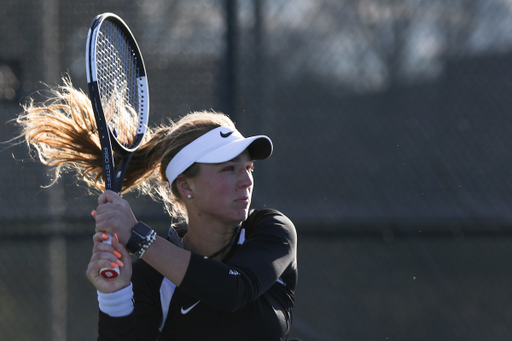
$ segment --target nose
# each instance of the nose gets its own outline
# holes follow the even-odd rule
[[[252,172],[246,169],[243,169],[240,174],[238,184],[239,182],[239,186],[243,188],[249,187],[253,185],[253,176]]]

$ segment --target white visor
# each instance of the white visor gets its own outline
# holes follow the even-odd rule
[[[272,153],[273,148],[272,142],[268,136],[261,135],[245,138],[235,129],[228,127],[218,127],[201,136],[186,146],[175,155],[166,168],[166,175],[170,184],[181,174],[194,163],[220,163],[229,161],[241,154],[247,148],[252,160],[260,160],[268,158]]]

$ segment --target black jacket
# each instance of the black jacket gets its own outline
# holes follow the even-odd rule
[[[297,262],[296,255],[297,241],[296,232],[292,222],[280,212],[273,210],[254,210],[238,230],[232,246],[222,263],[193,253],[187,271],[179,289],[141,259],[134,262],[132,279],[135,303],[133,313],[127,317],[114,318],[100,312],[99,331],[98,341],[113,340],[223,340],[286,340],[291,326],[294,301],[294,295],[297,279]]]

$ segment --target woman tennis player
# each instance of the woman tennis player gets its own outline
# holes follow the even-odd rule
[[[137,220],[128,203],[115,192],[106,191],[99,196],[97,209],[93,213],[96,223],[93,252],[86,275],[97,289],[99,304],[99,340],[287,340],[291,325],[297,274],[297,236],[292,222],[280,212],[271,209],[250,210],[254,182],[253,177],[254,161],[268,158],[272,152],[272,141],[263,135],[244,138],[226,115],[212,112],[199,112],[186,115],[178,121],[149,132],[145,141],[133,157],[125,177],[123,191],[136,190],[162,200],[175,224],[171,226],[167,238],[159,237],[149,226]],[[36,148],[43,163],[56,166],[57,173],[68,168],[78,172],[89,185],[100,189],[103,170],[99,142],[91,130],[94,126],[92,107],[86,95],[74,89],[69,82],[55,91],[55,99],[40,106],[30,104],[18,119],[28,142]],[[107,279],[99,275],[100,268],[119,266],[120,276],[115,279]],[[104,243],[107,233],[115,237],[111,245]],[[133,263],[130,253],[139,257]]]

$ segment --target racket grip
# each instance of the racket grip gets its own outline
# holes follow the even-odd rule
[[[105,278],[108,279],[114,279],[118,277],[120,273],[120,272],[119,268],[104,268],[100,269],[100,275]],[[109,244],[113,243],[112,242],[112,236],[108,234],[108,239],[107,239],[102,242]]]

